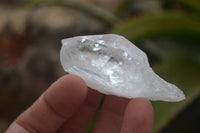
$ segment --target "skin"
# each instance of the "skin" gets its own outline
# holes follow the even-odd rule
[[[84,81],[80,78],[74,75],[65,75],[52,84],[34,103],[13,122],[7,130],[6,133],[84,133],[91,121],[100,103],[103,96],[102,94],[87,87]],[[105,96],[105,97],[97,123],[94,130],[94,133],[153,133],[154,113],[153,108],[149,100],[143,98],[129,99],[113,96]]]

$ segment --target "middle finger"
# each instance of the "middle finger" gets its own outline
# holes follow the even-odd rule
[[[129,101],[130,100],[125,98],[114,96],[105,96],[105,97],[101,112],[94,130],[94,133],[115,133],[119,132],[121,128],[121,124],[122,122],[125,109]]]

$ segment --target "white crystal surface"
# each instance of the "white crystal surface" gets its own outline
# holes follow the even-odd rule
[[[179,101],[185,99],[185,97],[182,91],[174,85],[167,82],[154,73],[149,65],[148,60],[146,54],[129,41],[123,37],[118,35],[112,34],[105,34],[103,35],[79,36],[62,40],[62,46],[60,54],[61,63],[65,71],[79,76],[84,79],[84,80],[88,86],[102,93],[107,94],[130,98],[143,97],[152,100],[175,101]]]

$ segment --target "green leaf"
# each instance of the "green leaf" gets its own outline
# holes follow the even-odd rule
[[[178,56],[187,55],[192,56],[192,58],[200,62],[200,44],[199,46],[200,39],[198,38],[194,39],[196,38],[190,39],[192,38],[180,38],[174,39],[162,37],[158,37],[160,38],[150,39],[146,39],[139,41],[134,42],[137,44],[140,44],[140,47],[144,50],[148,52],[148,54],[152,56],[158,58],[156,59],[162,60],[168,58],[170,57],[168,56]]]
[[[200,32],[200,19],[197,17],[186,15],[175,13],[164,13],[166,14],[155,15],[151,15],[147,14],[139,17],[134,17],[131,19],[125,22],[123,22],[115,26],[110,32],[124,36],[130,40],[132,41],[136,41],[144,38],[157,37],[161,36],[178,37],[190,37],[192,38],[197,37],[198,39]]]
[[[164,62],[160,65],[154,67],[155,72],[163,78],[168,81],[175,84],[181,89],[182,89],[186,96],[186,98],[184,101],[173,103],[156,101],[158,102],[152,102],[155,112],[155,126],[154,130],[156,133],[161,131],[166,125],[170,123],[170,121],[174,119],[177,115],[179,113],[183,110],[200,95],[200,82],[199,84],[200,78],[200,64],[191,58],[187,57],[182,57],[178,58],[173,58],[168,60]]]
[[[193,11],[194,11],[200,15],[200,1],[198,0],[165,0],[166,4],[173,4],[177,3],[184,7],[185,7]]]

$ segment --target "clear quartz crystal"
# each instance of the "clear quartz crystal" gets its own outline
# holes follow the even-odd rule
[[[185,97],[182,91],[174,85],[167,82],[154,73],[149,65],[148,60],[146,54],[129,41],[123,37],[118,35],[112,34],[107,34],[103,35],[79,36],[62,40],[62,46],[60,56],[62,65],[65,71],[79,76],[84,79],[84,80],[89,87],[98,91],[105,94],[114,95],[129,98],[143,97],[152,100],[175,101],[180,101],[186,98]]]

